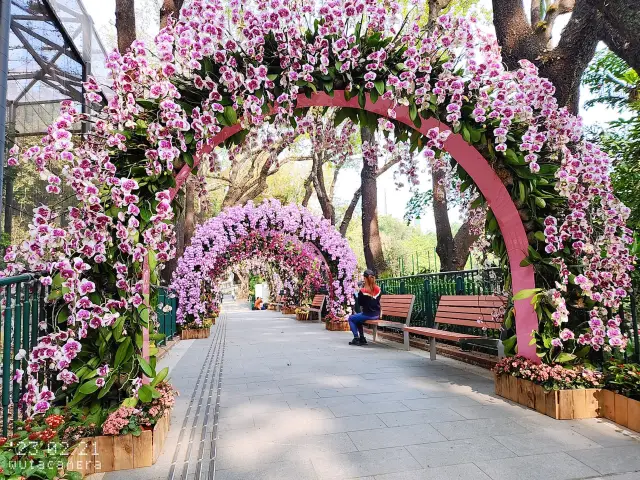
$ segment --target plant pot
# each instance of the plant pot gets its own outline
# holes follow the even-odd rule
[[[210,335],[210,328],[200,328],[196,329],[185,329],[180,332],[182,340],[195,339],[207,339]]]
[[[609,390],[602,390],[601,394],[602,416],[622,426],[640,433],[640,401],[629,398]]]
[[[156,462],[162,451],[170,427],[170,412],[166,412],[151,430],[144,430],[137,438],[131,434],[116,436],[100,436],[83,438],[70,454],[67,465],[67,471],[76,471],[85,476],[96,473],[100,473],[137,468],[148,467]]]
[[[508,375],[495,375],[495,390],[497,395],[532,409],[556,419],[573,419],[596,418],[600,416],[600,407],[601,389],[554,390],[548,391],[541,386],[527,380]]]
[[[350,327],[348,321],[343,321],[335,322],[327,321],[326,324],[326,329],[330,331],[350,331]]]
[[[296,313],[296,319],[299,321],[306,321],[309,319],[309,315],[308,312],[298,312],[300,313]]]

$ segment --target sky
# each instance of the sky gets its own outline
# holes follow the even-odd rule
[[[392,169],[381,176],[378,180],[378,210],[380,214],[387,214],[402,220],[406,204],[412,195],[408,188],[397,190]],[[84,4],[107,50],[114,48],[116,43],[115,22],[115,0],[84,0]],[[135,0],[138,37],[145,40],[151,40],[158,30],[160,0]],[[341,172],[336,187],[336,199],[346,204],[350,202],[354,192],[360,182],[358,169],[346,169]],[[581,109],[581,113],[585,125],[601,124],[613,120],[619,116],[616,112],[600,105],[587,110]],[[435,224],[431,210],[428,208],[420,222],[420,226],[423,231],[435,231]],[[558,37],[570,16],[564,15],[557,20],[554,30],[554,40]],[[424,173],[420,176],[421,181],[420,190],[424,191],[430,187],[430,175]],[[460,222],[460,213],[455,209],[451,209],[450,216],[452,222]],[[480,7],[491,10],[491,0],[479,0]],[[583,103],[590,98],[589,92],[583,89],[581,93],[581,102]],[[525,8],[529,10],[530,0],[524,0]]]

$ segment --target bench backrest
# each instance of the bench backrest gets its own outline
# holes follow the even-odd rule
[[[381,305],[381,316],[393,317],[400,318],[406,325],[410,325],[410,319],[413,307],[415,296],[406,294],[402,295],[385,295],[383,294],[380,301]]]
[[[327,296],[319,294],[314,296],[311,306],[313,308],[320,308],[324,305],[325,297]]]
[[[496,320],[492,315],[496,309],[506,305],[507,301],[506,297],[493,295],[480,296],[462,295],[456,296],[441,296],[436,313],[435,323],[458,325],[477,328],[500,329],[502,324],[502,319]]]

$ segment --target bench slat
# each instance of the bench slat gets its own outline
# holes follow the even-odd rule
[[[391,314],[391,312],[394,312],[394,314],[400,314],[406,316],[407,316],[408,313],[410,308],[409,306],[404,308],[389,306],[382,306],[381,310],[386,313],[383,314]]]
[[[482,313],[466,310],[468,311],[450,311],[438,309],[437,316],[441,316],[444,318],[455,318],[471,320],[475,320],[479,319],[491,321],[494,321],[492,315],[488,313]]]
[[[435,322],[439,324],[444,324],[464,326],[478,328],[499,329],[501,325],[496,322],[479,322],[472,320],[445,319],[440,319],[436,316]]]
[[[471,338],[484,338],[479,336],[455,332],[450,332],[431,328],[423,327],[406,327],[403,329],[407,332],[423,336],[444,339],[458,340],[462,339]]]
[[[442,295],[440,300],[458,300],[467,298],[468,299],[473,299],[474,301],[478,300],[483,301],[499,301],[505,304],[506,300],[506,297],[497,295]]]
[[[464,299],[455,301],[449,300],[444,301],[440,299],[439,305],[450,307],[465,307],[488,308],[496,308],[505,305],[505,302],[491,301],[480,300]]]

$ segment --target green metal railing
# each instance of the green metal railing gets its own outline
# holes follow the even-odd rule
[[[155,342],[159,346],[167,344],[167,341],[174,337],[177,332],[176,316],[177,304],[177,298],[174,292],[167,287],[153,286],[157,294],[157,300],[156,307],[158,327],[158,333],[164,334],[164,338]]]
[[[393,278],[380,279],[378,282],[384,294],[415,294],[415,299],[411,322],[413,326],[433,327],[437,306],[442,295],[488,295],[502,292],[504,283],[502,270],[498,268],[482,269],[435,273]]]
[[[0,313],[2,324],[1,333],[3,349],[2,364],[2,435],[6,436],[11,426],[15,429],[15,421],[23,415],[18,406],[23,390],[26,386],[26,374],[20,384],[13,380],[15,374],[18,369],[26,371],[28,355],[35,345],[39,336],[46,333],[51,327],[51,310],[45,304],[45,300],[49,292],[49,288],[42,285],[32,273],[0,279],[0,297],[2,301]],[[27,353],[20,359],[15,359],[21,349]],[[41,379],[50,385],[52,379]]]

